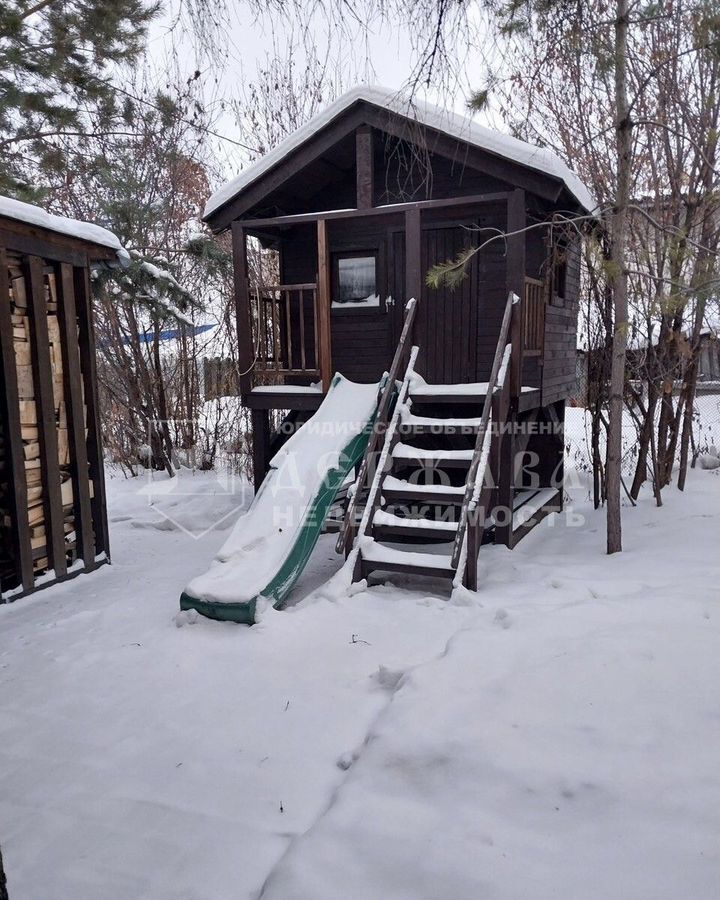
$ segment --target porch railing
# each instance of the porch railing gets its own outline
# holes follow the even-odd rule
[[[315,283],[261,286],[255,290],[255,307],[253,317],[255,346],[256,350],[255,371],[258,376],[271,373],[280,376],[302,376],[312,378],[320,378],[320,351],[317,290]]]
[[[405,307],[404,324],[387,377],[380,396],[373,429],[348,503],[336,545],[336,552],[348,555],[352,547],[357,531],[357,512],[363,491],[369,486],[375,473],[371,469],[371,465],[376,459],[382,444],[386,439],[386,431],[390,417],[392,404],[397,391],[397,383],[412,353],[411,342],[417,310],[417,299],[411,298]],[[366,503],[371,504],[371,497]]]
[[[527,356],[538,356],[542,354],[544,342],[545,312],[545,283],[540,280],[526,277],[525,281],[523,317],[523,353]]]
[[[517,322],[521,312],[520,298],[511,291],[507,300],[484,402],[472,460],[469,469],[452,552],[451,565],[456,570],[459,583],[464,582],[470,590],[477,590],[477,559],[484,532],[485,514],[491,493],[491,485],[484,480],[490,453],[490,443],[492,436],[490,429],[492,412],[495,407],[495,424],[498,429],[505,420],[509,401],[509,389],[508,370],[512,370],[515,357],[521,357],[517,347],[513,345],[513,324]]]

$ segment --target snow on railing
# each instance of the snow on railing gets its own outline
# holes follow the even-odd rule
[[[374,513],[380,487],[391,450],[394,437],[401,420],[401,408],[405,403],[409,394],[411,378],[419,351],[419,346],[413,346],[411,350],[408,364],[404,379],[400,389],[397,402],[385,436],[384,444],[377,465],[359,528],[358,533],[361,537],[370,531],[371,518]]]
[[[405,307],[405,318],[403,328],[388,375],[379,400],[377,413],[373,429],[353,488],[353,492],[350,496],[336,546],[336,553],[348,552],[354,538],[354,529],[357,505],[366,482],[369,471],[370,458],[377,448],[381,435],[381,430],[385,427],[397,381],[413,329],[417,308],[417,298],[410,298]],[[411,368],[406,371],[406,379],[415,375]]]
[[[498,389],[503,389],[512,358],[511,327],[513,309],[521,300],[515,293],[510,292],[507,300],[480,421],[474,454],[468,473],[465,493],[458,521],[458,527],[452,553],[452,565],[461,579],[467,563],[467,534],[472,514],[474,516],[479,501],[489,456],[490,424],[493,397]]]

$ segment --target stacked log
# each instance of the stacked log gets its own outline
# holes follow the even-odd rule
[[[7,458],[6,441],[1,420],[0,423],[0,586],[3,586],[15,576],[15,562],[13,558],[12,547],[9,530],[12,493],[8,478],[9,474],[9,464]],[[4,385],[0,376],[0,389],[4,390]]]
[[[44,468],[43,449],[40,438],[33,371],[33,346],[28,305],[29,284],[20,257],[9,254],[8,261],[11,313],[19,403],[19,418],[24,457],[24,471],[27,490],[27,506],[34,575],[40,575],[49,568],[47,513],[44,486],[47,476]],[[62,489],[62,500],[67,564],[71,565],[75,559],[75,515],[71,463],[65,407],[65,390],[63,376],[63,356],[60,327],[57,316],[58,296],[58,277],[53,265],[45,265],[43,269],[43,286],[47,308],[47,317],[55,418],[58,442],[58,458]],[[4,520],[12,516],[12,510],[3,506]]]

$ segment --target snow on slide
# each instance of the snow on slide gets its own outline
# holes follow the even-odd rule
[[[376,410],[379,384],[355,384],[337,373],[325,399],[315,415],[293,435],[271,461],[269,471],[247,513],[240,518],[206,573],[192,580],[181,597],[181,609],[195,609],[211,618],[254,623],[258,598],[264,598],[280,608],[306,564],[319,535],[327,512],[338,490],[355,464],[363,456]]]

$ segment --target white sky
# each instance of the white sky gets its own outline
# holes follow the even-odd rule
[[[279,53],[286,53],[293,44],[296,62],[301,65],[304,53],[297,23],[267,22],[255,21],[243,2],[228,0],[233,7],[222,38],[212,56],[197,61],[192,37],[183,37],[183,23],[180,18],[172,29],[173,18],[168,15],[153,26],[150,36],[150,57],[159,67],[174,48],[182,69],[189,74],[197,67],[203,72],[206,85],[205,96],[219,107],[220,101],[242,98],[242,83],[255,79],[259,65],[264,65],[273,54],[273,43]],[[377,22],[368,30],[357,26],[353,35],[330,25],[325,19],[317,15],[305,24],[321,59],[329,53],[330,68],[339,70],[344,90],[360,82],[380,84],[392,89],[399,89],[411,79],[415,58],[410,36],[419,29],[419,23],[408,22],[399,27]],[[477,87],[480,67],[469,55],[459,67],[450,94],[444,93],[441,101],[467,114],[466,101],[470,87]],[[225,161],[223,176],[230,179],[245,163],[244,152],[227,141],[221,141],[220,146]],[[241,136],[233,116],[220,113],[215,128],[220,133],[237,141]],[[424,93],[428,99],[437,101],[442,98],[432,87]]]

